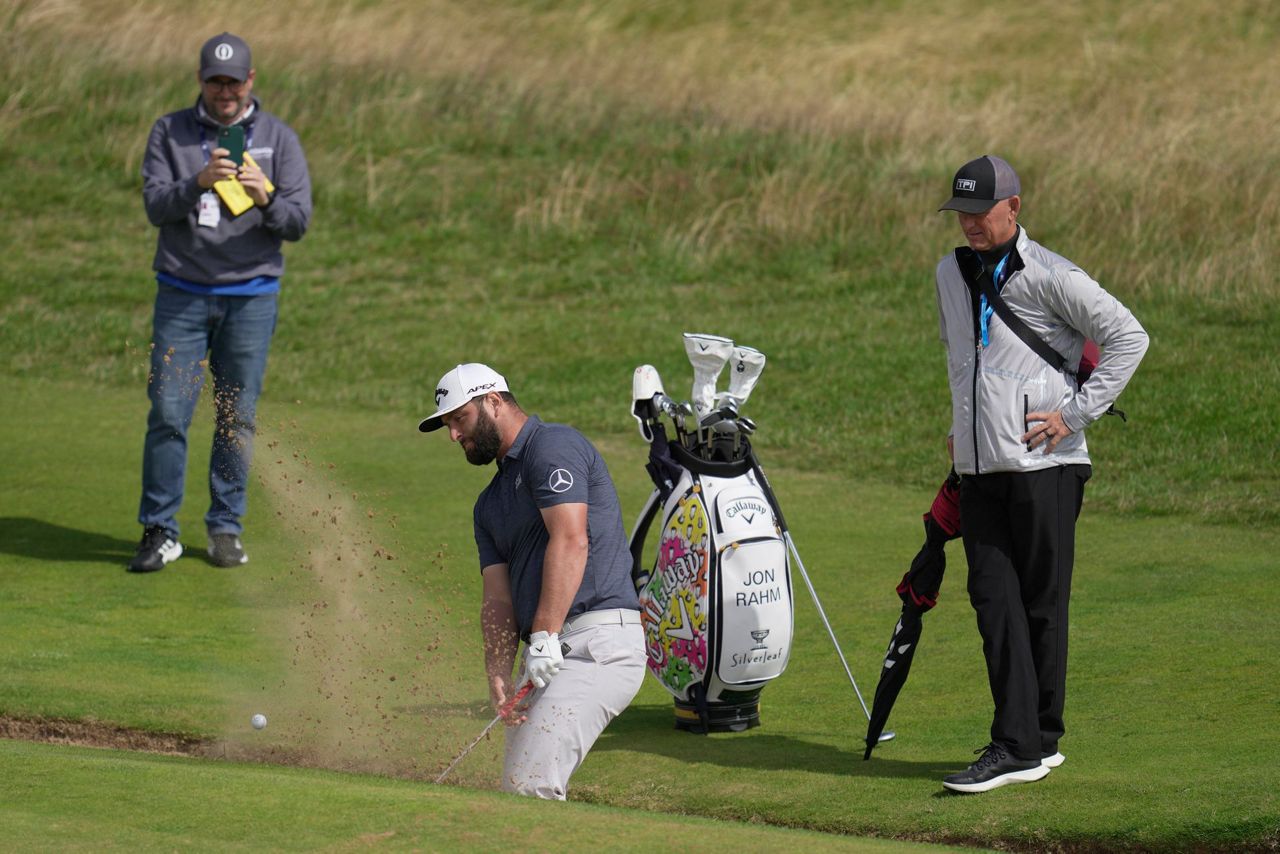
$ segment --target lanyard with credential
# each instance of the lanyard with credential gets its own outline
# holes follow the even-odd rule
[[[983,348],[989,346],[989,335],[988,322],[994,311],[994,307],[988,304],[987,296],[983,294],[980,299],[980,334]],[[992,275],[993,283],[998,292],[1001,286],[1003,271],[1011,253],[1007,253],[997,264]]]

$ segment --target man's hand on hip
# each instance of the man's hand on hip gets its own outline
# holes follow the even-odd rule
[[[563,661],[558,634],[541,631],[531,634],[526,659],[527,675],[537,688],[544,688],[559,671]]]
[[[1065,424],[1060,411],[1027,412],[1026,419],[1028,430],[1022,437],[1022,441],[1026,443],[1028,450],[1032,450],[1043,445],[1045,454],[1052,453],[1061,441],[1074,432]],[[1033,422],[1037,422],[1034,426],[1030,426]]]

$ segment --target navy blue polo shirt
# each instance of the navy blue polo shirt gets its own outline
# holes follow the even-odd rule
[[[631,577],[631,558],[623,527],[619,501],[605,462],[593,445],[580,433],[568,425],[543,423],[537,416],[530,416],[505,456],[497,462],[497,472],[475,503],[474,528],[481,568],[500,563],[507,564],[517,625],[522,636],[529,633],[540,595],[543,563],[549,538],[540,509],[567,503],[587,504],[589,550],[583,578],[566,618],[588,611],[615,608],[638,609],[638,599]]]

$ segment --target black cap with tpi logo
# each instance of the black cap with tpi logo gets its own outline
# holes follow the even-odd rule
[[[974,214],[986,212],[999,201],[1020,194],[1020,181],[1015,171],[1005,160],[993,155],[987,155],[966,163],[955,174],[952,185],[952,197],[938,211],[951,210]]]

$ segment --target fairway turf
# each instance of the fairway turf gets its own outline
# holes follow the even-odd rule
[[[366,544],[347,557],[341,577],[309,557],[333,527],[322,514],[299,528],[289,493],[254,482],[246,538],[252,563],[234,572],[216,569],[193,554],[143,582],[123,571],[129,543],[111,544],[119,510],[102,493],[131,493],[132,455],[115,449],[138,407],[138,394],[97,392],[87,408],[100,431],[52,430],[47,443],[10,467],[15,482],[30,485],[0,504],[5,526],[32,524],[59,531],[57,549],[13,538],[0,560],[0,605],[11,618],[0,625],[0,713],[100,719],[158,731],[177,729],[211,739],[210,754],[403,776],[425,785],[487,722],[476,621],[478,597],[468,509],[485,473],[466,465],[455,445],[418,434],[414,418],[348,412],[337,430],[328,412],[294,404],[264,404],[263,421],[310,463],[283,477],[271,453],[259,460],[271,479],[315,481],[325,496],[359,496],[350,511],[366,532],[350,538],[395,552],[388,562]],[[1085,501],[1073,603],[1066,764],[1040,783],[979,797],[945,796],[939,778],[964,766],[985,739],[990,712],[979,641],[962,587],[963,560],[954,544],[940,605],[926,617],[920,653],[890,724],[899,737],[861,761],[865,720],[803,587],[797,588],[795,645],[788,671],[762,693],[762,727],[745,734],[698,737],[674,730],[670,699],[652,680],[602,738],[574,780],[574,800],[855,834],[953,841],[1153,847],[1260,845],[1274,836],[1280,786],[1269,661],[1277,649],[1276,590],[1249,584],[1258,556],[1276,549],[1276,535],[1183,522],[1113,518],[1092,511]],[[854,485],[833,477],[771,466],[763,444],[760,452],[793,526],[794,537],[863,690],[869,697],[900,604],[892,589],[922,537],[918,519],[931,494]],[[11,444],[37,429],[37,418],[73,426],[71,405],[36,407],[42,384],[9,381],[4,391],[17,404],[0,437]],[[648,490],[639,438],[603,444],[629,519]],[[449,782],[491,788],[497,779],[499,741],[483,742],[452,775]],[[51,456],[94,461],[78,490],[65,491],[42,479]],[[336,608],[344,588],[358,623],[316,619],[317,602]],[[198,527],[202,501],[183,508],[183,525]],[[249,726],[256,711],[272,721],[261,733]],[[378,584],[355,583],[370,572]]]
[[[854,839],[816,833],[588,805],[540,802],[507,795],[419,785],[391,779],[319,772],[273,766],[222,763],[102,750],[36,745],[0,740],[0,763],[7,773],[0,780],[0,831],[9,850],[102,851],[106,850],[299,851],[367,849],[487,852],[553,852],[567,849],[649,853],[712,837],[718,846],[745,852],[787,851],[840,854],[897,854],[970,850],[886,840]]]

